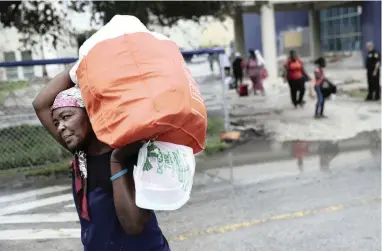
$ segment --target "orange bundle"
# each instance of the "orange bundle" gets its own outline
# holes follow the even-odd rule
[[[147,140],[154,139],[191,147],[197,153],[203,150],[206,136],[207,120],[206,109],[198,87],[191,75],[177,46],[174,42],[159,34],[150,31],[135,17],[118,15],[85,42],[80,49],[80,58],[71,71],[71,79],[79,85],[92,126],[98,139],[116,148],[140,140]]]

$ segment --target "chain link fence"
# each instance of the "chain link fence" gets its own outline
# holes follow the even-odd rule
[[[0,173],[15,172],[19,172],[23,173],[27,170],[34,170],[48,167],[51,165],[56,165],[66,166],[70,158],[71,154],[57,143],[55,141],[42,126],[37,117],[32,106],[32,102],[36,96],[48,81],[48,79],[31,76],[30,79],[19,81],[8,81],[3,79],[0,83]]]

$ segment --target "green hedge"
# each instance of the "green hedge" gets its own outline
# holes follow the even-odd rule
[[[56,163],[69,158],[71,154],[57,143],[42,126],[21,125],[0,130],[0,170],[3,170],[22,167],[27,167],[41,165],[45,165],[51,163]]]
[[[212,118],[208,118],[207,137],[205,144],[205,149],[204,153],[207,155],[212,155],[216,153],[224,151],[227,147],[228,145],[221,141],[220,138],[220,133],[224,132],[225,130],[224,125],[224,121],[222,118],[218,117],[210,117]]]

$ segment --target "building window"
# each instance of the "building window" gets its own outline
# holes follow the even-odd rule
[[[360,16],[362,12],[358,10],[361,7],[347,7],[345,8],[335,8],[327,9],[320,11],[321,36],[322,46],[323,51],[329,51],[333,52],[338,51],[347,51],[358,50],[360,49],[361,33],[361,23]]]
[[[35,76],[34,71],[34,67],[32,66],[26,66],[22,67],[25,79],[31,79]],[[27,61],[32,60],[32,52],[29,50],[25,51],[22,51],[21,54],[22,61]]]
[[[6,70],[6,75],[7,81],[17,81],[18,79],[18,67],[7,67]],[[16,60],[15,52],[11,51],[7,52],[4,52],[4,61],[7,62],[15,62]]]

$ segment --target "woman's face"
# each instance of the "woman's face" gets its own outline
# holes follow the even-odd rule
[[[54,110],[52,115],[54,124],[56,127],[59,134],[65,142],[68,147],[70,151],[83,150],[86,146],[86,144],[91,136],[93,131],[88,117],[85,111],[85,109],[76,107],[62,107]]]

